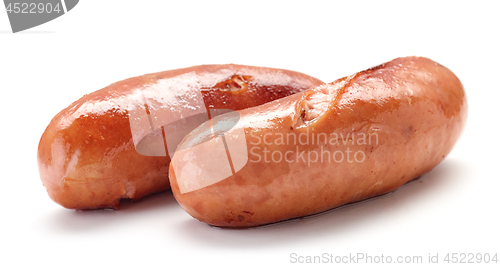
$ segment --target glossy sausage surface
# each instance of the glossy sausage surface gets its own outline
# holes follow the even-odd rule
[[[187,133],[180,130],[196,126],[218,110],[237,110],[258,105],[296,93],[321,84],[319,80],[301,73],[285,70],[228,64],[230,65],[206,65],[168,71],[136,77],[121,81],[79,99],[54,117],[41,137],[38,149],[38,163],[41,179],[49,195],[54,201],[67,208],[79,209],[118,208],[120,198],[130,198],[136,200],[144,196],[169,189],[168,172],[170,157],[180,139]]]
[[[214,118],[211,125],[205,123],[186,136],[179,146],[170,166],[170,179],[174,196],[183,208],[195,218],[209,224],[224,227],[248,227],[271,223],[321,212],[344,204],[362,200],[392,191],[404,184],[428,172],[446,157],[459,137],[465,125],[467,114],[467,102],[462,84],[450,70],[427,58],[409,57],[396,59],[381,65],[315,88],[259,106]]]

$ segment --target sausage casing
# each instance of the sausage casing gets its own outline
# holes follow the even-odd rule
[[[409,57],[396,59],[384,64],[309,90],[255,107],[213,118],[210,125],[205,123],[186,136],[179,146],[170,166],[170,181],[175,198],[186,211],[195,218],[209,224],[224,227],[250,227],[318,213],[344,204],[362,200],[389,192],[429,171],[445,158],[455,144],[465,125],[467,114],[467,102],[462,84],[450,70],[427,58]],[[219,152],[222,148],[227,150],[227,159]]]
[[[173,122],[169,129],[166,125],[175,117],[178,123],[200,123],[200,116],[189,116],[193,114],[200,115],[199,110],[237,110],[258,105],[296,93],[321,84],[319,80],[301,73],[285,70],[237,65],[228,65],[206,65],[168,71],[136,77],[121,81],[79,99],[54,117],[41,137],[38,149],[38,163],[41,179],[51,198],[62,206],[75,209],[118,208],[120,198],[128,198],[136,200],[147,195],[169,189],[168,172],[171,151],[175,151],[175,140],[168,144],[164,141],[170,138],[180,140],[184,135]]]

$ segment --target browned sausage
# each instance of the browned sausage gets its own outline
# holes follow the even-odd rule
[[[212,128],[207,122],[191,132],[180,144],[170,166],[170,179],[174,196],[183,208],[195,218],[208,224],[225,227],[245,227],[261,225],[321,212],[348,203],[362,200],[389,192],[429,171],[445,158],[456,142],[465,124],[467,115],[467,101],[461,82],[450,70],[427,58],[409,57],[396,59],[381,65],[315,88],[259,106],[220,116],[212,119]]]
[[[147,195],[169,189],[168,175],[169,157],[175,149],[177,144],[188,131],[204,121],[208,120],[207,116],[217,114],[218,109],[237,110],[258,105],[296,93],[321,84],[319,80],[300,73],[285,70],[235,65],[208,65],[168,71],[136,77],[121,81],[79,99],[54,117],[41,137],[38,149],[38,163],[41,179],[50,197],[62,206],[75,209],[118,208],[120,198],[130,198],[135,200]]]

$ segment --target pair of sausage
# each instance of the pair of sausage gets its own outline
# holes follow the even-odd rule
[[[449,153],[464,127],[467,115],[466,97],[460,81],[450,70],[426,58],[410,57],[397,59],[328,84],[302,74],[288,71],[232,65],[204,66],[142,76],[123,81],[86,96],[58,114],[51,122],[40,141],[38,158],[41,177],[52,199],[67,208],[86,209],[106,207],[118,208],[120,198],[134,199],[169,188],[168,176],[174,196],[184,210],[200,221],[223,227],[250,227],[313,214],[342,205],[393,191],[403,184],[431,170]]]

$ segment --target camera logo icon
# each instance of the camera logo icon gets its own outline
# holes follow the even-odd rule
[[[201,90],[202,87],[195,72],[191,72],[172,78],[163,80],[137,92],[137,102],[128,110],[131,132],[136,151],[140,154],[147,156],[169,156],[182,194],[187,193],[213,184],[223,180],[238,172],[248,161],[248,152],[244,129],[236,127],[240,119],[239,111],[225,109],[214,109],[206,107]]]

